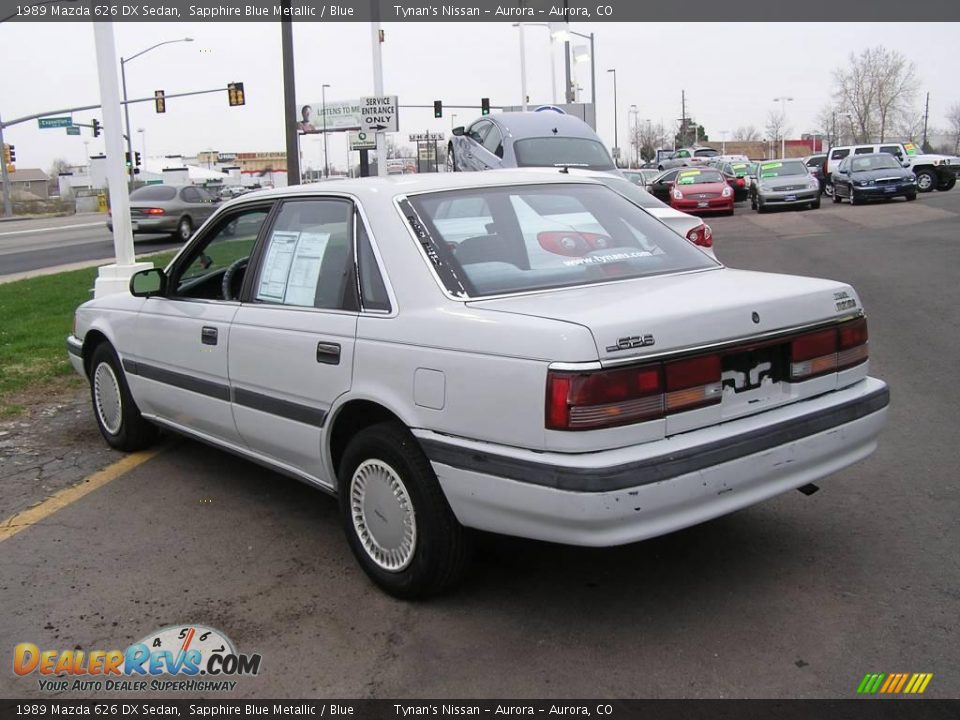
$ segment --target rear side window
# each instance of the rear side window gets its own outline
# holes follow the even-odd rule
[[[831,152],[830,159],[833,160],[839,160],[847,157],[850,153],[849,149],[842,149],[840,150],[834,150]]]
[[[879,152],[889,154],[895,156],[901,156],[902,152],[899,146],[894,145],[892,146],[882,146],[879,148]]]
[[[136,201],[168,201],[174,199],[176,195],[176,188],[169,186],[157,185],[145,186],[137,189],[130,193],[130,199]]]
[[[388,294],[365,225],[359,217],[355,216],[354,220],[357,228],[357,251],[361,292],[361,302],[363,310],[390,311],[391,307]]]
[[[660,274],[718,267],[714,261],[630,201],[604,185],[564,183],[552,185],[525,185],[463,190],[417,195],[402,203],[403,211],[439,278],[453,295],[465,297],[479,297],[543,289],[584,285]],[[477,234],[466,235],[462,218],[457,225],[437,218],[438,211],[447,203],[460,198],[481,199],[490,215],[478,217],[472,224]]]
[[[285,202],[277,216],[266,242],[254,288],[256,301],[303,307],[351,310],[356,309],[356,293],[351,280],[353,266],[352,253],[352,203],[346,200],[329,198]]]
[[[854,155],[870,154],[874,153],[873,146],[865,146],[863,147],[859,147],[854,150]]]
[[[203,199],[200,193],[196,188],[190,187],[186,187],[181,190],[181,197],[185,202],[196,203],[202,202]]]

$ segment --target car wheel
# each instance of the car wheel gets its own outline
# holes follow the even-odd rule
[[[757,210],[757,200],[755,196],[751,195],[750,199],[751,203],[751,209],[753,210]]]
[[[917,198],[917,194],[915,193],[910,193],[905,196],[907,201],[915,201]]]
[[[860,204],[861,200],[856,194],[855,190],[851,185],[849,189],[849,200],[851,205],[856,205]]]
[[[767,209],[762,200],[758,198],[757,200],[756,209],[758,213],[765,213]]]
[[[824,194],[829,195],[827,196],[835,197],[835,186],[831,183],[825,183],[823,190]]]
[[[836,191],[834,188],[834,192],[830,193],[830,195],[832,198],[833,203],[837,204],[841,203],[842,199]]]
[[[176,238],[183,242],[188,241],[192,235],[193,231],[192,222],[188,216],[185,216],[179,221],[175,235]]]
[[[956,184],[956,179],[957,178],[953,177],[938,183],[937,188],[938,191],[948,191],[952,189]]]
[[[810,208],[816,210],[814,209],[819,209],[821,206],[821,201],[819,197],[817,199],[810,204]]]
[[[448,146],[448,150],[446,160],[446,168],[448,172],[457,172],[454,149],[452,144]]]
[[[117,354],[109,343],[103,342],[94,349],[90,364],[90,377],[91,397],[94,415],[101,433],[108,444],[117,450],[134,451],[147,447],[157,439],[158,427],[143,419],[131,395]]]
[[[368,576],[382,589],[395,597],[411,599],[429,597],[451,586],[460,578],[468,563],[470,552],[468,531],[461,526],[448,504],[430,464],[413,436],[397,423],[381,423],[361,431],[347,445],[338,473],[341,517],[351,550]]]
[[[931,168],[924,168],[916,171],[917,190],[922,193],[930,192],[936,187],[937,183],[936,173]]]

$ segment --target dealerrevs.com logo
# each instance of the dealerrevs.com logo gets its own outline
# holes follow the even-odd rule
[[[164,627],[123,650],[68,650],[42,649],[32,643],[18,643],[14,649],[13,670],[19,676],[38,675],[39,690],[49,692],[80,691],[178,691],[189,692],[212,691],[232,691],[238,683],[237,677],[257,675],[260,670],[261,654],[238,654],[232,641],[220,631],[199,624]]]

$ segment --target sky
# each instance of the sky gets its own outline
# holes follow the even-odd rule
[[[877,44],[900,51],[917,65],[919,103],[930,92],[930,125],[944,127],[947,108],[960,101],[955,40],[959,23],[570,23],[572,31],[595,34],[598,132],[609,147],[614,146],[613,67],[617,72],[617,122],[621,147],[626,148],[630,105],[636,105],[638,120],[671,123],[680,117],[681,90],[686,91],[688,114],[704,126],[713,141],[751,123],[762,131],[775,97],[791,96],[785,112],[793,136],[814,129],[817,112],[830,101],[832,71],[852,53]],[[279,23],[116,23],[117,56],[130,56],[159,41],[192,36],[194,42],[163,46],[127,64],[129,97],[150,97],[157,88],[171,93],[223,87],[230,81],[244,81],[247,105],[229,108],[225,93],[168,100],[166,114],[155,114],[152,102],[130,106],[135,149],[152,156],[213,150],[224,152],[283,151],[284,145]],[[479,105],[481,97],[489,97],[492,105],[521,104],[518,30],[507,23],[409,23],[384,23],[383,65],[385,93],[398,95],[400,104],[431,105],[424,109],[400,109],[400,140],[412,132],[449,129],[477,118],[479,110],[445,110],[443,119],[433,119],[432,102]],[[0,113],[5,120],[38,112],[95,103],[100,100],[91,23],[6,23],[0,24]],[[373,94],[370,26],[366,23],[298,23],[293,26],[298,104],[318,102],[325,82],[328,102]],[[5,130],[5,141],[16,146],[18,168],[49,168],[55,157],[76,164],[103,150],[103,137],[94,139],[86,128],[81,137],[66,136],[63,129],[39,130],[35,120]],[[551,103],[549,32],[541,26],[525,29],[528,88],[532,103]],[[315,136],[302,139],[303,169],[323,166],[322,138]],[[347,156],[345,134],[329,137],[330,163],[343,167]],[[584,98],[591,96],[589,62],[575,65]],[[559,96],[562,100],[563,66],[562,45],[554,44]],[[76,113],[75,121],[89,123],[95,112]]]

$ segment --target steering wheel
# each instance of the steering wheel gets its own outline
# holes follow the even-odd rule
[[[235,300],[237,298],[233,291],[233,283],[237,273],[246,268],[250,257],[245,257],[232,262],[225,271],[222,280],[222,295],[224,300]]]

